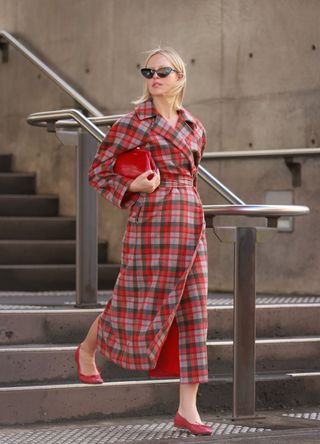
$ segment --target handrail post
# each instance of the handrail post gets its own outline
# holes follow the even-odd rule
[[[89,185],[88,178],[88,172],[97,148],[97,141],[88,133],[79,128],[78,134],[77,157],[77,182],[76,187],[77,191],[76,220],[76,306],[80,308],[98,307],[97,295],[98,285],[98,274],[97,223],[97,192]]]
[[[255,365],[256,311],[256,245],[257,231],[255,227],[236,227],[234,251],[235,249],[234,274],[234,340],[233,349],[234,357],[233,380],[233,419],[250,418],[255,418]]]

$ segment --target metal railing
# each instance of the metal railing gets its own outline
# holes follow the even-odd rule
[[[202,158],[209,159],[231,159],[264,158],[271,158],[282,157],[282,158],[298,156],[311,156],[320,155],[320,148],[316,147],[314,148],[294,148],[282,149],[272,150],[274,149],[266,150],[257,150],[253,151],[248,150],[236,151],[227,151],[204,153]]]
[[[92,104],[86,99],[74,88],[60,76],[48,65],[44,62],[29,49],[12,35],[12,34],[4,30],[0,30],[0,48],[2,52],[2,62],[8,62],[8,45],[10,44],[31,62],[39,68],[47,76],[79,104],[84,109],[91,113],[94,116],[103,116],[103,114]]]
[[[240,151],[227,151],[204,153],[203,155],[203,159],[207,160],[246,160],[250,159],[256,160],[265,159],[282,158],[285,162],[286,167],[289,169],[292,177],[292,187],[300,187],[302,182],[301,176],[302,164],[297,158],[302,157],[311,157],[320,155],[320,148],[314,147],[316,148],[293,148],[272,150]]]

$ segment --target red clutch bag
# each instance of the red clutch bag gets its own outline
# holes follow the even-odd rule
[[[141,149],[139,146],[135,148],[120,154],[117,158],[116,162],[113,169],[117,174],[130,178],[134,178],[148,170],[158,171],[150,152],[146,150]],[[152,179],[154,175],[150,174],[147,179]]]

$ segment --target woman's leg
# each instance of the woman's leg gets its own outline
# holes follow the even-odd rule
[[[85,375],[90,375],[97,374],[98,372],[95,362],[95,355],[97,347],[97,333],[98,323],[100,318],[100,314],[92,324],[83,342],[81,342],[80,353],[80,363],[81,373]]]
[[[180,401],[178,410],[179,414],[185,418],[188,422],[194,423],[199,422],[197,423],[203,424],[199,415],[196,404],[197,394],[199,383],[180,383]]]
[[[193,266],[189,272],[183,294],[176,312],[176,316],[179,332],[180,383],[180,402],[178,410],[181,415],[190,422],[199,422],[203,424],[198,413],[196,403],[199,383],[203,383],[208,382],[207,332],[208,328],[207,298],[208,288],[208,270],[206,241],[205,236],[200,244]]]

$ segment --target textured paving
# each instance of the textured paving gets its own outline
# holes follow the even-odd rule
[[[224,443],[258,443],[263,442],[280,444],[289,443],[309,443],[320,442],[320,429],[317,422],[320,418],[320,411],[314,411],[302,412],[275,412],[261,413],[262,418],[232,422],[229,416],[225,418],[203,415],[203,421],[214,429],[211,436],[202,437],[174,427],[172,419],[161,417],[133,418],[123,418],[100,421],[71,422],[63,424],[36,425],[2,428],[0,432],[0,444],[82,444],[136,442],[149,444],[154,443],[203,443],[207,442]]]
[[[140,424],[88,426],[72,427],[68,426],[38,430],[35,429],[22,431],[14,431],[0,432],[0,444],[32,444],[36,443],[47,444],[78,444],[112,443],[148,441],[152,442],[165,439],[168,440],[173,440],[194,436],[189,432],[177,429],[173,426],[173,422],[162,422],[155,424]],[[262,432],[266,429],[231,424],[206,422],[209,425],[213,427],[213,435],[217,436],[248,433]]]
[[[298,412],[294,413],[287,413],[282,415],[288,417],[292,418],[303,419],[320,421],[320,412],[308,412],[300,413],[302,412]],[[320,436],[319,438],[319,443],[320,441]]]
[[[70,308],[74,307],[76,295],[74,291],[62,291],[60,292],[0,292],[0,310],[21,309],[38,309],[59,308],[63,307]],[[320,304],[320,296],[314,295],[295,296],[269,295],[259,294],[256,299],[257,305],[301,305]],[[208,306],[233,306],[233,298],[232,294],[220,293],[215,293],[209,292],[208,297]],[[98,300],[102,308],[105,303],[112,295],[112,291],[98,291]]]

